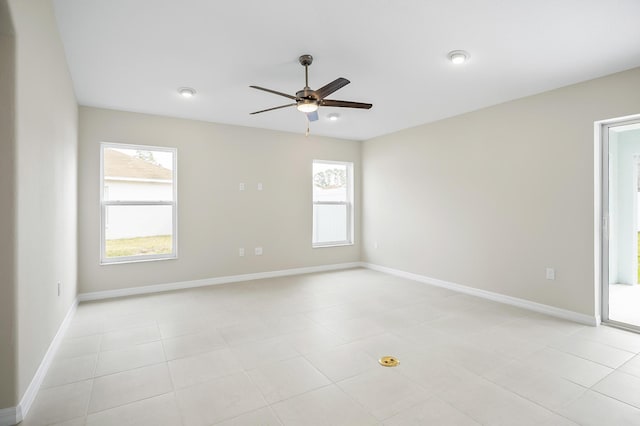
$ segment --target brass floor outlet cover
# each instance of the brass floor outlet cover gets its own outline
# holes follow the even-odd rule
[[[396,357],[392,356],[385,356],[379,359],[379,364],[385,367],[394,367],[400,364],[399,360]]]

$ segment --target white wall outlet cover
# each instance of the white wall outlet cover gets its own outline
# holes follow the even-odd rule
[[[546,268],[546,279],[551,280],[555,280],[555,269],[553,268]]]
[[[263,250],[262,247],[256,247],[254,250],[255,255],[261,255],[263,254]]]
[[[263,184],[262,183],[258,183],[257,185],[257,189],[258,191],[262,191],[263,187]]]
[[[244,183],[240,183],[239,185],[239,189],[240,191],[244,191],[245,189],[245,185]]]
[[[244,248],[240,248],[239,251],[239,256],[245,256],[245,250]]]

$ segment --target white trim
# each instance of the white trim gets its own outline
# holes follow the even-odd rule
[[[174,182],[172,180],[160,179],[137,178],[121,177],[117,177],[105,176],[104,179],[106,181],[132,182],[147,183],[168,183],[170,184]]]
[[[2,409],[0,409],[0,426],[9,426],[14,425],[20,422],[25,418],[33,403],[63,338],[70,323],[76,311],[78,303],[77,297],[72,303],[68,311],[42,360],[36,372],[23,396],[18,406]]]
[[[100,154],[99,192],[100,206],[100,260],[99,264],[102,266],[114,264],[136,262],[142,260],[153,260],[178,259],[178,182],[177,159],[177,148],[169,147],[161,147],[142,145],[121,144],[110,142],[102,142],[99,144]],[[108,177],[113,181],[113,177],[105,176],[104,163],[105,158],[104,155],[105,149],[141,149],[151,151],[158,151],[167,152],[172,154],[172,183],[173,199],[170,201],[151,201],[131,200],[127,201],[109,200],[105,200],[104,182]],[[106,253],[106,210],[108,206],[118,206],[120,205],[127,206],[146,205],[150,206],[155,205],[168,205],[172,207],[172,252],[169,254],[159,255],[153,254],[147,255],[127,256],[107,258]]]
[[[373,264],[362,262],[360,266],[370,269],[428,284],[449,289],[458,292],[506,304],[557,317],[588,325],[595,326],[599,325],[600,321],[599,316],[591,316],[527,300],[479,289],[416,274],[404,271]]]
[[[326,160],[312,160],[312,177],[311,181],[312,191],[312,206],[313,210],[312,217],[312,248],[330,247],[354,244],[355,240],[355,203],[354,199],[355,189],[354,169],[355,167],[353,162],[336,161]],[[315,201],[315,193],[313,179],[313,172],[315,164],[329,164],[345,166],[346,170],[347,192],[347,200],[338,202],[322,201]],[[316,242],[317,233],[316,226],[316,205],[345,205],[347,210],[346,214],[347,220],[347,227],[346,231],[348,239],[344,241],[338,241]]]
[[[603,178],[603,172],[608,173],[608,161],[605,166],[603,159],[604,142],[602,139],[602,123],[598,122],[594,122],[594,229],[594,298],[594,310],[598,318],[608,319],[608,293],[604,295],[603,281],[608,283],[608,265],[603,269],[603,261],[606,257],[608,264],[608,242],[604,245],[607,237],[604,233],[605,230],[604,225],[606,220],[606,230],[608,234],[609,223],[608,210],[606,214],[603,208],[603,198],[608,199],[608,187],[606,187]],[[605,273],[607,275],[606,280],[604,277]],[[602,170],[604,166],[606,170]]]
[[[354,268],[363,266],[360,262],[345,263],[307,267],[265,272],[227,276],[188,281],[151,285],[86,293],[82,293],[78,295],[79,302],[105,299],[128,296],[184,289],[207,286],[269,278],[296,275]]]
[[[617,127],[631,124],[640,123],[640,113],[627,116],[597,121],[594,122],[594,277],[595,309],[597,322],[609,323],[609,260],[610,217],[609,206],[609,130]],[[625,328],[621,323],[612,322],[613,325]]]
[[[600,315],[592,316],[514,297],[462,285],[400,270],[364,262],[351,262],[344,263],[247,274],[219,277],[197,280],[152,285],[78,294],[78,302],[89,301],[168,291],[254,280],[277,277],[356,268],[361,267],[452,290],[458,292],[498,302],[592,326],[598,326],[601,322]]]
[[[400,270],[364,262],[350,262],[344,263],[238,275],[129,288],[78,294],[77,298],[73,301],[34,376],[18,406],[0,409],[0,426],[12,426],[22,421],[30,409],[76,310],[79,302],[183,289],[261,279],[328,271],[341,270],[361,267],[448,289],[459,292],[553,316],[593,326],[600,325],[601,319],[599,315],[591,316],[547,305],[484,290],[474,288]]]
[[[12,426],[18,423],[17,414],[17,407],[11,407],[9,408],[0,409],[0,426]]]
[[[171,201],[160,201],[162,200],[154,201],[125,201],[114,200],[110,201],[105,201],[103,202],[105,206],[152,206],[156,205],[167,206],[173,206],[175,202]]]
[[[352,242],[346,242],[342,243],[333,243],[329,244],[317,245],[312,246],[312,249],[322,248],[335,247],[349,246],[353,246],[355,244]]]

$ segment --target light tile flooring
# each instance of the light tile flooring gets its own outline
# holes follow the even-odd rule
[[[81,304],[24,425],[358,425],[640,425],[640,335],[606,327],[588,327],[368,270],[357,269],[249,282]],[[383,355],[396,355],[402,363],[396,368],[379,367],[376,360]]]

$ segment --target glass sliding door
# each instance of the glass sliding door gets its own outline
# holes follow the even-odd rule
[[[640,331],[640,290],[639,279],[638,246],[640,239],[640,210],[638,202],[640,198],[640,120],[628,120],[603,125],[601,129],[602,143],[602,174],[603,178],[602,193],[602,307],[603,321],[619,326]]]

